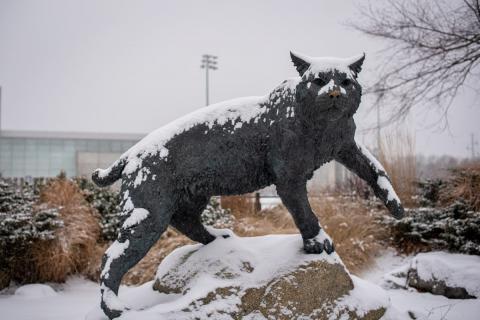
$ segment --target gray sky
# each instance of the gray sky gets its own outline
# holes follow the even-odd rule
[[[285,78],[295,76],[296,72],[290,62],[289,53],[291,49],[314,56],[333,56],[346,57],[366,52],[367,58],[359,81],[367,82],[374,77],[379,64],[378,52],[385,44],[365,37],[344,25],[346,21],[358,18],[353,1],[177,1],[80,1],[60,0],[30,1],[0,0],[0,84],[3,89],[1,126],[5,130],[35,130],[146,133],[204,105],[204,72],[200,67],[201,54],[211,53],[219,56],[219,69],[211,75],[211,103],[242,96],[263,95],[276,86]],[[425,127],[435,121],[439,115],[432,113],[413,114],[405,125],[415,132],[418,151],[424,154],[446,154],[464,157],[469,155],[467,148],[472,132],[480,140],[480,108],[473,90],[465,90],[455,102],[449,115],[450,131],[439,132]],[[367,111],[369,102],[365,99],[356,118],[359,128],[369,127],[376,115]]]

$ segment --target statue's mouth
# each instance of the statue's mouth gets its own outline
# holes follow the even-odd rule
[[[332,104],[327,108],[323,110],[328,111],[335,111],[333,110],[339,111],[343,111],[343,108],[340,107],[338,103],[332,102]]]

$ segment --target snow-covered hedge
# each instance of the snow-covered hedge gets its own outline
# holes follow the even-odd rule
[[[423,248],[427,249],[448,250],[452,252],[480,255],[480,212],[476,212],[468,209],[464,202],[459,201],[445,208],[439,208],[425,207],[407,210],[406,217],[400,220],[395,220],[389,217],[384,218],[384,221],[391,229],[394,244],[403,249],[415,251]]]
[[[8,246],[13,246],[17,247],[22,246],[36,240],[52,240],[55,236],[55,230],[63,225],[62,221],[59,217],[59,208],[50,207],[46,204],[38,204],[38,196],[34,194],[33,185],[28,183],[19,186],[4,179],[0,179],[0,245],[4,250],[8,251]]]
[[[470,166],[450,170],[450,175],[447,179],[428,180],[419,183],[419,203],[421,207],[406,210],[406,215],[402,220],[397,220],[387,217],[382,218],[383,222],[390,228],[393,244],[406,251],[422,251],[431,249],[444,250],[461,253],[480,255],[480,166]]]

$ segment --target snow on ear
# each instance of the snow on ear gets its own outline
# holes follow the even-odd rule
[[[293,63],[297,71],[299,72],[300,76],[304,76],[302,75],[307,71],[311,64],[310,59],[310,58],[304,55],[290,51],[290,55]]]
[[[360,55],[353,57],[349,59],[348,66],[353,72],[356,78],[358,74],[362,70],[362,66],[365,59],[365,53],[361,54],[363,55]]]

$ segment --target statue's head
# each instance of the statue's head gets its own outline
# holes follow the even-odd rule
[[[323,119],[329,121],[335,121],[346,116],[351,117],[355,113],[359,106],[362,92],[361,87],[357,81],[358,74],[361,70],[363,62],[365,58],[365,54],[345,59],[325,57],[310,57],[300,54],[291,52],[291,58],[301,78],[301,80],[296,89],[296,99],[305,109],[303,111],[304,115],[313,120],[318,119]]]

